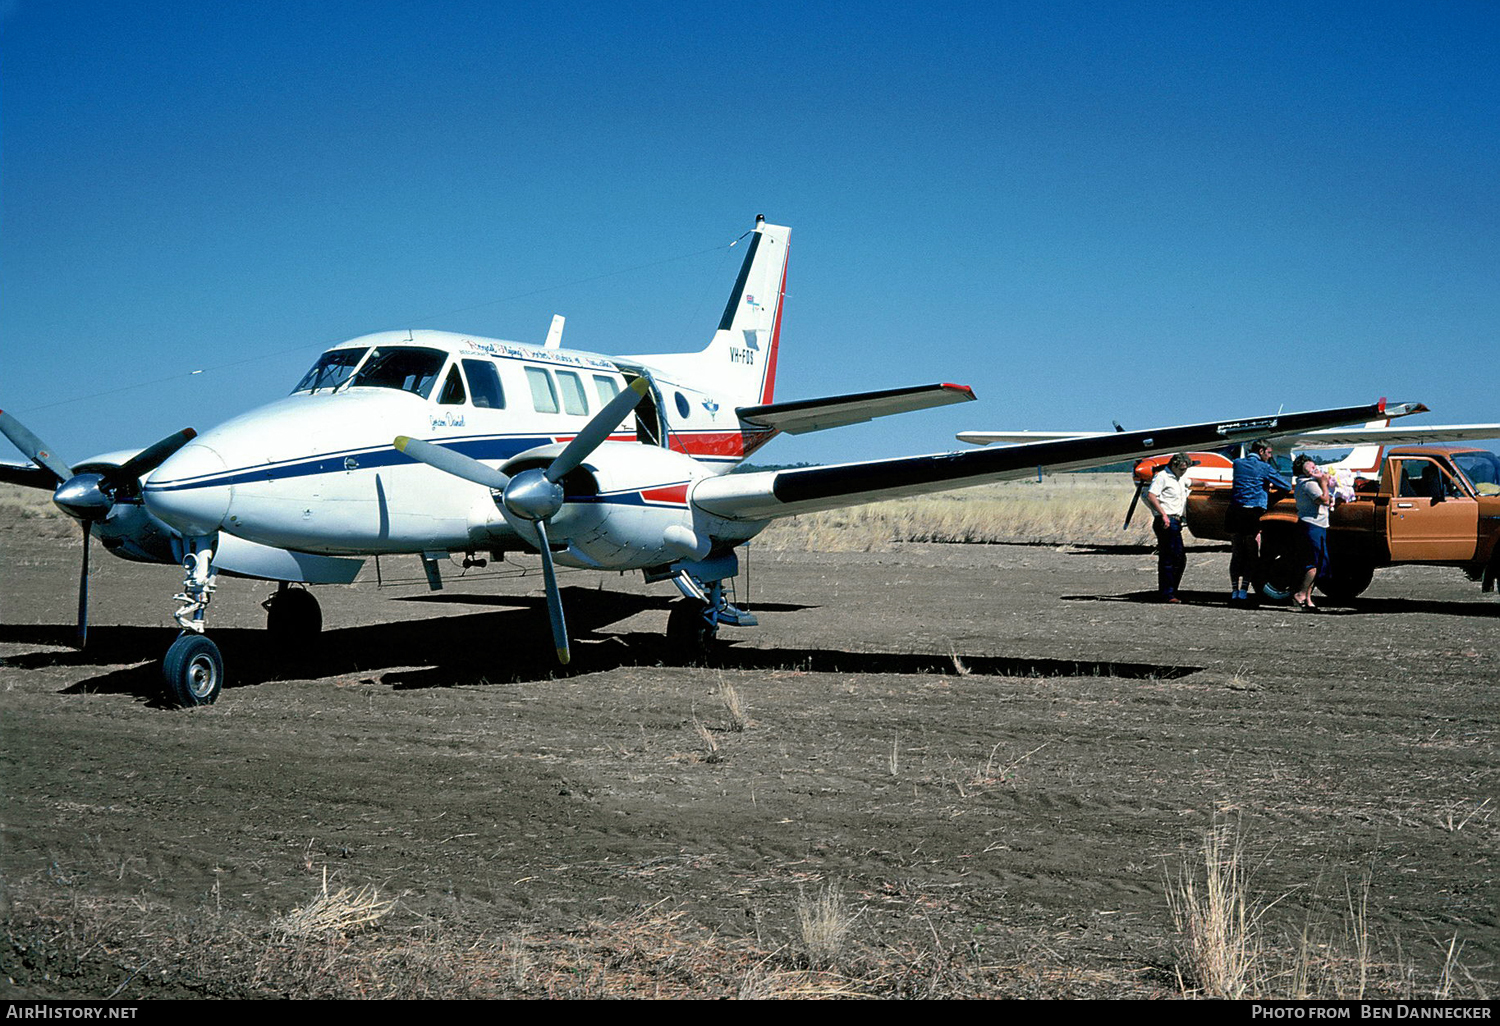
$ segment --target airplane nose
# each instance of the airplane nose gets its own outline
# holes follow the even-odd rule
[[[234,490],[226,479],[228,465],[216,451],[200,442],[194,442],[182,447],[149,476],[143,488],[143,499],[148,510],[158,518],[190,537],[210,535],[219,529],[228,513]]]

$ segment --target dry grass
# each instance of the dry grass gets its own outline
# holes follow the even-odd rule
[[[377,929],[331,929],[309,936],[291,936],[280,925],[212,904],[186,911],[145,898],[100,900],[73,889],[16,895],[0,933],[9,997],[334,999],[577,998],[1080,998],[1165,997],[1152,972],[1133,966],[1101,968],[1078,964],[1030,938],[997,960],[1003,926],[990,925],[980,946],[973,924],[935,919],[919,892],[904,913],[929,939],[882,937],[878,927],[856,941],[857,920],[838,886],[801,897],[781,921],[789,943],[730,935],[662,902],[616,917],[580,921],[572,930],[511,924],[496,934],[443,923],[394,908]],[[1488,997],[1461,962],[1462,942],[1446,940],[1441,979],[1421,980],[1411,964],[1383,963],[1357,949],[1319,942],[1306,930],[1301,950],[1267,951],[1245,993],[1284,998],[1343,997],[1466,999]],[[1274,970],[1295,960],[1304,967],[1300,978]]]
[[[698,757],[702,762],[713,764],[721,762],[724,756],[719,743],[711,730],[694,716],[693,723],[694,731],[702,746],[703,752]]]
[[[1204,835],[1201,868],[1185,864],[1175,885],[1168,885],[1168,902],[1180,940],[1179,981],[1184,991],[1214,998],[1239,999],[1252,996],[1261,971],[1261,939],[1258,928],[1264,910],[1253,905],[1242,839],[1228,828],[1217,824]]]
[[[378,889],[368,885],[355,889],[344,887],[330,894],[328,887],[328,874],[325,866],[321,890],[308,905],[294,910],[282,919],[280,926],[288,937],[305,938],[329,934],[344,936],[372,927],[389,913],[395,902],[381,900]]]
[[[719,696],[727,717],[727,730],[736,733],[742,733],[750,723],[748,707],[737,689],[720,673],[718,681]]]
[[[79,531],[75,523],[52,503],[50,491],[29,488],[7,483],[0,483],[0,526],[23,523],[25,531],[30,535],[59,538],[75,536]]]
[[[1151,544],[1150,518],[1137,513],[1128,532],[1120,530],[1133,487],[1128,474],[1070,474],[1044,479],[1001,483],[796,517],[773,523],[759,538],[760,543],[779,551],[881,551],[903,542],[1085,544]]]
[[[857,916],[850,913],[841,886],[835,883],[822,888],[811,898],[804,892],[799,894],[796,911],[801,949],[809,967],[815,970],[826,970],[834,968],[845,953],[851,929]]]
[[[1217,824],[1205,834],[1197,861],[1186,862],[1176,881],[1168,880],[1167,897],[1177,933],[1177,976],[1180,992],[1189,997],[1277,1000],[1398,1000],[1488,998],[1485,990],[1461,962],[1462,945],[1456,934],[1444,946],[1441,973],[1436,983],[1423,986],[1411,961],[1382,956],[1370,927],[1371,878],[1367,875],[1358,890],[1346,888],[1341,909],[1322,923],[1307,922],[1298,933],[1279,932],[1271,927],[1269,914],[1282,898],[1266,901],[1254,892],[1243,835],[1228,826]]]

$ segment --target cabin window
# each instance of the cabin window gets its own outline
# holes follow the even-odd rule
[[[420,347],[377,347],[353,381],[352,387],[382,387],[410,392],[425,399],[429,397],[447,356],[444,351]]]
[[[474,406],[480,408],[503,409],[505,405],[503,391],[497,370],[494,364],[488,360],[464,359],[462,363],[467,376],[471,392],[471,401]]]
[[[588,411],[588,404],[584,388],[579,375],[573,372],[559,370],[557,374],[557,380],[562,394],[564,410],[571,415],[586,415]]]
[[[676,408],[681,418],[686,421],[690,416],[690,406],[688,401],[684,394],[679,391],[675,393],[675,402]]]
[[[602,405],[606,405],[618,395],[621,390],[619,384],[614,378],[603,375],[593,375],[593,379],[597,396]]]
[[[551,376],[545,369],[533,367],[525,367],[535,410],[542,413],[559,413],[558,397]]]
[[[344,383],[353,372],[356,366],[369,350],[365,348],[347,348],[331,350],[322,354],[293,390],[293,394],[306,391],[315,392],[321,389],[333,389]]]
[[[465,403],[467,398],[466,391],[458,367],[456,363],[450,370],[438,400],[439,404],[452,405],[459,405]]]

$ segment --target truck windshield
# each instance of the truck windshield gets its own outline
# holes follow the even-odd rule
[[[1500,495],[1500,457],[1489,451],[1475,451],[1455,454],[1452,460],[1474,487],[1475,491],[1481,495]]]
[[[377,347],[352,383],[350,387],[381,387],[411,392],[425,399],[430,393],[448,355],[444,351],[420,347]]]
[[[345,348],[324,352],[292,391],[292,394],[336,388],[347,379],[367,352],[368,348]]]

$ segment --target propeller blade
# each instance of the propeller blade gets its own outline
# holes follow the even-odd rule
[[[1144,486],[1138,483],[1136,486],[1133,497],[1128,507],[1124,523],[1122,529],[1128,529],[1137,505],[1141,498]]]
[[[539,538],[549,617],[557,655],[560,663],[565,665],[570,662],[570,647],[560,594],[557,584],[545,521],[538,520],[535,525]]]
[[[83,546],[78,595],[77,634],[77,645],[80,650],[86,646],[88,623],[88,584],[90,560],[91,526],[88,522],[82,522],[82,536]]]
[[[134,486],[138,479],[158,467],[190,440],[196,436],[196,431],[191,428],[186,428],[151,445],[108,474],[112,485]]]
[[[447,473],[498,491],[503,491],[510,479],[507,475],[478,461],[447,448],[406,436],[397,436],[394,441],[395,448],[410,457]]]
[[[34,462],[52,473],[57,479],[57,483],[61,483],[73,476],[71,467],[52,453],[47,446],[28,429],[11,415],[0,411],[0,431],[23,453]]]
[[[545,471],[547,479],[555,483],[582,463],[621,423],[640,402],[650,385],[645,378],[640,377],[631,382],[628,388],[618,394],[596,414],[572,440]]]

